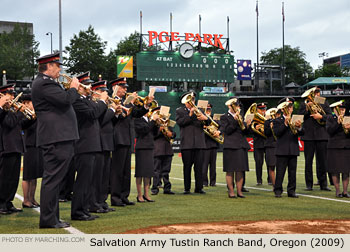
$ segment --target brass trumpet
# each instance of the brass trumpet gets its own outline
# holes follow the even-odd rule
[[[23,92],[20,93],[20,94],[16,96],[13,100],[9,101],[8,105],[9,111],[14,112],[14,113],[19,111],[29,120],[33,120],[37,117],[36,116],[35,112],[26,107],[24,104],[18,101],[21,96],[22,96]],[[21,108],[25,107],[24,108],[24,109]]]
[[[69,75],[64,74],[60,74],[60,76],[67,80],[66,82],[62,81],[63,82],[59,82],[63,85],[64,89],[69,89],[70,87],[70,85],[72,81],[72,77],[67,76]],[[89,85],[85,85],[81,83],[79,83],[79,86],[83,87],[89,94],[98,94],[98,93],[92,90],[91,91],[91,86]],[[81,94],[79,91],[78,89],[78,93]]]

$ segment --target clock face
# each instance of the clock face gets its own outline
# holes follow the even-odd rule
[[[192,57],[194,53],[194,49],[192,45],[189,43],[184,43],[180,46],[179,51],[180,55],[184,58],[187,59]]]

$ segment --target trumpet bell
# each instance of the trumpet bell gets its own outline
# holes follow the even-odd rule
[[[329,105],[331,108],[340,106],[340,105],[345,101],[341,100],[340,101],[332,103],[333,104]]]
[[[195,94],[191,93],[186,95],[182,98],[181,103],[184,104],[190,102],[191,102],[194,97],[194,95]]]
[[[317,88],[318,87],[313,87],[313,88],[306,90],[301,96],[301,98],[305,98],[309,96],[310,94],[313,95]]]

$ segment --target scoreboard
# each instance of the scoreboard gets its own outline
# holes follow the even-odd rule
[[[171,81],[176,82],[195,82],[218,83],[230,83],[234,82],[234,57],[227,54],[196,52],[189,58],[183,58],[177,50],[176,52],[170,51],[143,51],[136,54],[137,67],[137,80],[142,81],[148,81],[167,82]]]

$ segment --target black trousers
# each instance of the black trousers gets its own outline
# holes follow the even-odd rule
[[[296,189],[296,178],[297,160],[297,156],[276,156],[276,177],[274,190],[275,194],[282,194],[283,190],[283,186],[282,186],[286,170],[287,170],[288,167],[288,178],[287,193],[290,194],[294,194]]]
[[[91,193],[89,209],[91,211],[96,211],[103,208],[101,202],[98,200],[101,198],[102,184],[103,169],[104,163],[103,164],[104,158],[103,152],[97,152],[95,155],[95,160],[93,168],[92,176]]]
[[[327,141],[304,141],[304,145],[305,167],[305,182],[307,188],[313,188],[313,158],[316,153],[316,173],[321,189],[327,187],[327,172],[326,174],[327,166]]]
[[[112,155],[112,164],[110,174],[111,205],[116,205],[114,204],[120,203],[128,198],[130,193],[131,177],[131,146],[118,145]]]
[[[73,194],[71,206],[71,217],[76,218],[81,217],[86,215],[88,216],[90,215],[89,210],[90,204],[90,200],[92,196],[92,192],[94,189],[93,176],[93,172],[95,163],[96,153],[83,153],[79,154],[76,154],[74,158],[74,162],[76,170],[76,177],[74,183],[73,190]]]
[[[213,149],[207,149],[203,150],[204,155],[203,160],[203,175],[202,173],[203,181],[203,185],[208,185],[212,186],[216,185],[216,165],[217,153],[217,149],[215,148],[211,148]],[[208,168],[209,170],[209,176],[210,178],[208,182]]]
[[[62,199],[66,199],[71,198],[73,191],[73,187],[75,178],[76,168],[75,170],[74,159],[74,155],[69,165],[68,171],[67,172],[63,180],[60,185],[60,191],[59,198]]]
[[[40,227],[50,226],[55,225],[59,223],[59,186],[67,172],[70,163],[73,156],[74,150],[74,141],[63,141],[65,142],[60,142],[41,146],[42,152],[43,152],[44,170],[42,182],[41,186],[40,203]]]
[[[102,154],[102,160],[96,162],[101,162],[102,173],[101,180],[101,188],[100,193],[98,197],[98,203],[105,209],[109,208],[107,201],[108,196],[110,189],[110,178],[111,158],[111,152],[109,151],[103,151]]]
[[[203,162],[203,150],[201,149],[188,149],[184,150],[181,150],[183,164],[184,186],[184,190],[188,192],[191,188],[191,173],[192,165],[194,165],[195,185],[195,191],[199,191],[202,190],[203,186],[202,172]]]
[[[254,158],[255,162],[256,178],[257,183],[261,183],[263,182],[262,177],[263,168],[264,160],[265,148],[254,148]],[[269,175],[269,173],[267,173],[267,178],[268,182],[270,182]]]
[[[13,206],[12,202],[14,199],[17,189],[19,181],[21,161],[21,153],[7,153],[1,155],[0,160],[0,208],[5,210],[10,208]]]
[[[169,174],[171,170],[172,155],[165,155],[163,156],[155,156],[154,158],[154,162],[155,176],[153,177],[152,192],[157,192],[159,191],[158,186],[160,183],[162,179],[164,184],[163,188],[164,192],[168,192],[171,191],[171,184],[169,178]]]

